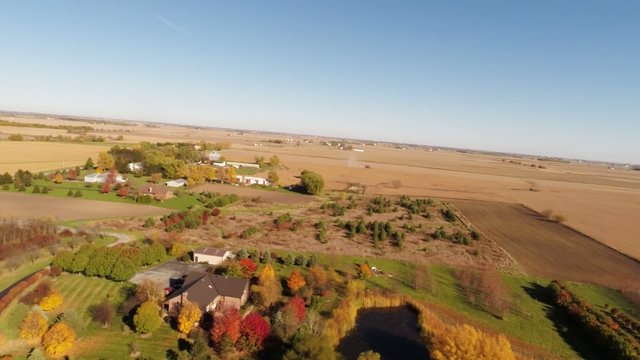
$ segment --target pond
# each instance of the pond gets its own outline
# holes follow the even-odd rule
[[[417,315],[414,311],[405,306],[400,307],[364,309],[359,311],[356,322],[356,326],[339,344],[337,350],[348,360],[356,360],[360,353],[371,350],[380,354],[383,360],[400,359],[404,360],[419,359],[423,360],[430,358],[424,339],[419,335]]]

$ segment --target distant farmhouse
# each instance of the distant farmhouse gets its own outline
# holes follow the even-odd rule
[[[216,162],[220,160],[221,156],[220,152],[217,151],[213,151],[208,154],[208,158],[210,162]]]
[[[174,196],[173,192],[165,186],[156,184],[145,184],[138,189],[138,196],[149,196],[159,201],[163,201],[168,199]]]
[[[163,304],[163,309],[169,313],[176,313],[180,308],[183,302],[187,301],[198,304],[202,312],[209,312],[217,309],[230,308],[234,308],[238,309],[247,302],[249,294],[249,279],[235,278],[201,272],[191,272],[186,276],[184,284],[180,289],[170,295]]]
[[[236,162],[226,161],[224,162],[214,162],[213,165],[217,167],[225,167],[229,166],[233,167],[237,169],[244,168],[248,168],[259,169],[260,167],[258,164],[252,163]]]
[[[102,183],[106,182],[109,176],[109,173],[93,173],[84,176],[84,182],[89,183]],[[118,183],[122,183],[126,182],[122,176],[122,175],[118,174],[116,175],[115,176],[115,182]]]
[[[186,187],[187,185],[187,181],[184,179],[175,179],[177,180],[173,180],[166,182],[165,183],[166,186],[174,188],[181,187]]]
[[[249,185],[263,185],[267,186],[271,184],[270,183],[267,179],[260,177],[250,176],[236,175],[236,182],[240,184]]]
[[[228,259],[232,258],[232,253],[228,250],[221,249],[209,247],[193,250],[193,261],[197,263],[204,262],[213,265],[219,265],[224,261]]]
[[[128,163],[127,167],[130,172],[138,172],[143,170],[143,163],[141,162],[131,162],[133,163]]]

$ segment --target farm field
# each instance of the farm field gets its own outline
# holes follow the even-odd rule
[[[20,141],[0,141],[0,173],[8,172],[12,174],[19,169],[28,170],[32,172],[36,172],[75,166],[84,165],[88,157],[96,159],[99,152],[108,150],[109,146],[102,144],[77,144],[50,142]],[[49,129],[33,129],[36,130],[51,130]]]
[[[640,172],[618,166],[610,169],[606,164],[538,159],[534,156],[498,155],[442,149],[432,151],[412,146],[402,147],[368,141],[366,145],[353,140],[352,145],[365,151],[360,153],[343,150],[323,144],[331,138],[312,136],[276,134],[250,131],[199,128],[165,124],[113,123],[101,120],[73,121],[34,116],[2,116],[7,121],[56,125],[90,126],[96,129],[91,134],[103,136],[124,136],[123,144],[135,144],[141,141],[157,142],[170,141],[204,141],[229,143],[231,148],[222,152],[225,158],[240,161],[253,161],[256,156],[279,155],[282,164],[278,170],[282,184],[286,185],[298,182],[297,177],[304,168],[323,174],[328,190],[343,190],[353,183],[361,184],[369,194],[425,196],[520,203],[538,212],[550,209],[564,216],[569,226],[628,255],[640,259],[640,245],[631,224],[640,216]],[[82,145],[61,143],[1,142],[0,147],[17,147],[8,160],[0,161],[0,170],[17,168],[14,163],[23,162],[32,170],[48,170],[61,167],[59,161],[39,164],[45,154],[56,154],[58,149],[83,147],[96,153],[106,145]],[[46,151],[24,151],[35,147],[49,146]],[[24,159],[13,160],[13,153],[21,153]],[[40,131],[44,134],[51,129],[29,129],[34,132]],[[83,162],[88,154],[78,158]],[[425,142],[438,142],[426,138]]]
[[[640,281],[640,263],[562,225],[548,220],[535,212],[521,205],[492,202],[453,200],[452,202],[479,231],[502,246],[530,275],[551,279],[566,280],[600,284],[618,288],[636,284]]]
[[[104,218],[123,217],[156,216],[167,213],[170,210],[157,207],[133,204],[125,204],[110,202],[69,198],[62,198],[38,194],[28,194],[0,191],[0,202],[3,206],[0,210],[0,216],[17,217],[42,218],[51,218],[62,221],[71,220],[83,220]]]

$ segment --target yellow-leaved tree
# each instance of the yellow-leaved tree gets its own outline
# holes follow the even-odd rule
[[[258,284],[251,287],[252,297],[255,303],[266,308],[275,302],[281,295],[281,287],[275,276],[275,270],[271,264],[266,264],[259,273],[258,278]]]
[[[432,352],[433,359],[440,360],[464,360],[468,359],[487,360],[515,360],[510,344],[504,335],[493,336],[486,333],[469,325],[465,324],[461,326],[452,326],[446,331],[441,332],[436,335],[433,343]]]
[[[59,322],[52,326],[44,335],[42,344],[45,351],[48,355],[55,358],[64,356],[69,353],[74,344],[76,335],[73,329],[65,323]]]
[[[50,311],[55,309],[59,307],[63,302],[63,298],[61,294],[57,290],[53,289],[50,293],[41,300],[39,304],[40,308],[45,311]]]
[[[184,334],[188,334],[192,330],[194,326],[199,320],[201,316],[201,311],[199,307],[195,304],[186,300],[182,304],[180,311],[178,315],[178,330]]]
[[[20,337],[26,340],[41,339],[47,330],[47,320],[41,313],[37,311],[33,311],[28,314],[24,319],[21,325],[20,330]]]

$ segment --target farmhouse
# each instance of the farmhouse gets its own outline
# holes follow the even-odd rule
[[[193,261],[197,263],[204,262],[213,265],[219,265],[224,261],[232,257],[232,253],[228,250],[214,248],[208,247],[193,250]]]
[[[145,184],[138,189],[138,196],[148,196],[152,197],[157,200],[161,201],[166,200],[174,196],[171,190],[164,186],[156,184]]]
[[[187,300],[198,305],[203,312],[207,312],[222,308],[234,308],[238,309],[247,302],[249,294],[249,279],[235,278],[212,274],[204,272],[191,272],[186,276],[184,284],[181,288],[169,296],[163,304],[163,309],[169,313],[173,313],[177,312],[184,301]]]
[[[237,175],[236,177],[236,181],[238,184],[251,185],[263,185],[267,186],[271,184],[270,183],[267,179],[260,177],[249,176]]]
[[[213,151],[208,154],[208,158],[210,162],[216,162],[220,160],[221,156],[220,152],[217,151]]]
[[[177,180],[173,180],[166,182],[165,183],[166,186],[174,188],[181,187],[186,187],[187,185],[187,181],[184,179],[175,179]]]
[[[84,180],[84,182],[89,183],[103,183],[108,180],[109,174],[110,173],[93,173],[91,174],[85,175]],[[116,175],[115,176],[115,182],[118,183],[124,183],[125,181],[122,175],[118,174]]]
[[[254,163],[234,162],[229,161],[226,161],[222,162],[214,162],[213,165],[217,167],[224,167],[229,166],[233,167],[237,169],[244,168],[248,168],[259,169],[260,167],[259,165]]]
[[[141,162],[131,162],[133,163],[128,163],[127,167],[129,171],[134,172],[142,171],[143,169],[143,163]]]

